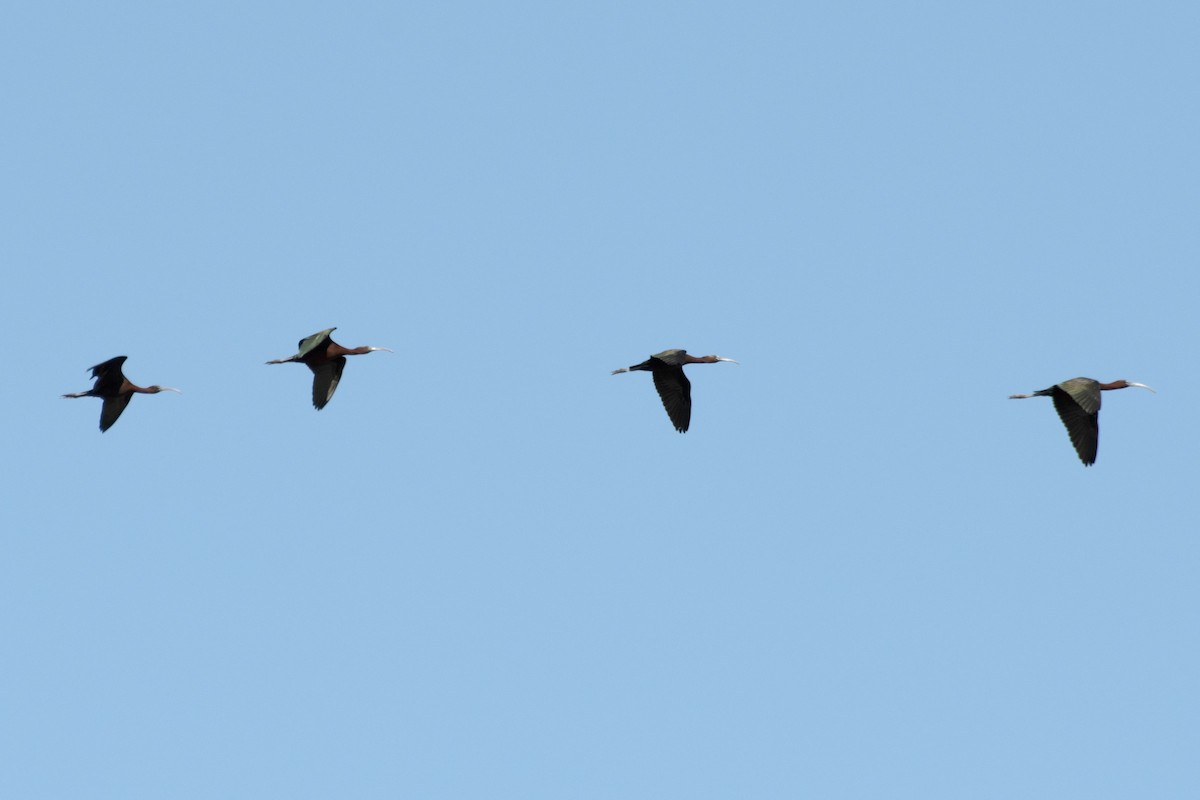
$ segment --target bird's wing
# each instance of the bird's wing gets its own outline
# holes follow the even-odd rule
[[[101,418],[99,427],[102,432],[107,431],[117,420],[121,415],[129,403],[132,397],[132,392],[113,395],[104,398],[103,402]]]
[[[317,333],[301,340],[298,344],[298,354],[294,357],[298,360],[303,359],[324,342],[329,339],[331,332],[337,328],[331,328]]]
[[[1066,391],[1058,387],[1052,395],[1055,407],[1083,464],[1089,466],[1095,463],[1098,447],[1098,411],[1090,413]]]
[[[100,395],[115,395],[120,389],[125,380],[122,370],[123,363],[127,360],[127,356],[119,356],[92,367],[92,377],[97,381],[92,389]]]
[[[692,406],[690,393],[691,385],[681,366],[667,366],[654,369],[652,373],[655,386],[669,418],[678,432],[686,432],[689,427]]]
[[[1057,387],[1068,394],[1085,411],[1090,414],[1096,414],[1100,411],[1102,399],[1101,390],[1097,381],[1085,378],[1077,378],[1062,382]]]
[[[343,355],[316,366],[310,366],[314,374],[313,387],[313,404],[316,409],[323,409],[332,397],[341,378],[346,361]]]

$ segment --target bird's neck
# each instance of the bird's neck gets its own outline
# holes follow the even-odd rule
[[[331,343],[326,352],[326,356],[330,358],[341,356],[365,354],[371,351],[368,346],[362,346],[354,348],[346,348],[340,345]]]
[[[1097,386],[1101,390],[1113,390],[1127,388],[1129,384],[1124,380],[1120,380],[1110,383],[1101,383]]]

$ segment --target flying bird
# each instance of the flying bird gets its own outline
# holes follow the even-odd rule
[[[147,387],[140,387],[130,382],[123,374],[122,367],[128,356],[118,356],[90,368],[95,383],[92,389],[83,392],[64,394],[63,398],[97,397],[103,399],[102,410],[99,427],[102,433],[107,431],[118,419],[129,403],[134,393],[156,394],[162,391],[170,391],[181,393],[180,389],[155,385]]]
[[[318,410],[323,409],[332,397],[340,381],[346,362],[345,356],[364,354],[375,351],[394,352],[386,347],[363,346],[354,348],[345,348],[332,340],[329,335],[337,328],[330,328],[309,336],[298,343],[298,353],[290,357],[268,361],[267,364],[277,364],[295,362],[306,364],[314,374],[312,399],[314,407]]]
[[[676,430],[681,433],[686,432],[689,427],[692,407],[690,382],[683,370],[684,364],[726,362],[739,363],[732,359],[713,355],[698,357],[691,356],[683,349],[669,349],[654,355],[644,362],[625,368],[613,370],[612,375],[635,371],[650,371],[656,388],[665,409]]]
[[[1098,416],[1101,406],[1101,391],[1138,387],[1155,392],[1152,388],[1143,384],[1120,380],[1110,383],[1100,383],[1095,380],[1081,377],[1064,381],[1052,387],[1029,394],[1011,395],[1009,399],[1024,399],[1032,397],[1047,396],[1052,398],[1056,409],[1083,464],[1088,467],[1095,463],[1098,445]]]

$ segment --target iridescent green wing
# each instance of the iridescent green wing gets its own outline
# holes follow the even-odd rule
[[[1101,392],[1098,381],[1086,378],[1076,378],[1061,382],[1057,387],[1068,394],[1083,410],[1090,414],[1095,414],[1099,412],[1101,407]]]
[[[1057,412],[1067,430],[1072,443],[1080,459],[1086,467],[1095,463],[1098,447],[1098,425],[1099,393],[1097,389],[1094,405],[1096,411],[1089,411],[1074,395],[1064,388],[1065,384],[1054,387],[1052,398]],[[1083,394],[1083,402],[1092,405],[1090,396]]]
[[[680,349],[669,349],[653,355],[652,358],[657,359],[665,364],[672,366],[682,366],[683,362],[683,358],[686,354],[686,350]]]
[[[337,329],[334,327],[314,334],[302,340],[298,344],[298,348],[297,359],[303,359],[324,343],[329,340],[331,332]]]

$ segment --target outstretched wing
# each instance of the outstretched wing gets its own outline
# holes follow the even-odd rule
[[[1068,431],[1071,441],[1084,465],[1089,466],[1095,463],[1098,447],[1098,413],[1099,403],[1095,402],[1097,411],[1089,412],[1067,391],[1057,385],[1053,391],[1052,397],[1057,413]]]
[[[690,391],[690,382],[684,373],[682,366],[670,366],[663,364],[660,366],[656,365],[652,372],[654,383],[664,407],[671,421],[678,432],[686,432],[689,427],[692,406]]]
[[[99,426],[102,433],[106,431],[117,421],[129,403],[132,397],[132,392],[121,394],[111,395],[104,398],[101,417]]]
[[[1087,378],[1074,378],[1058,384],[1057,388],[1065,392],[1086,412],[1090,414],[1096,414],[1101,410],[1102,397],[1100,385],[1097,381]]]
[[[323,409],[332,397],[340,381],[346,361],[345,356],[340,356],[315,366],[310,366],[314,374],[313,387],[313,404],[316,409]]]
[[[114,395],[119,392],[125,380],[122,369],[123,363],[127,360],[127,356],[118,356],[101,363],[90,368],[92,372],[92,376],[96,381],[92,391],[98,396]],[[119,417],[120,410],[116,413]]]
[[[303,359],[329,339],[331,332],[337,328],[330,328],[312,335],[302,340],[298,343],[298,354],[294,357],[298,360]]]

